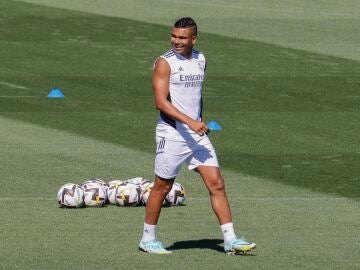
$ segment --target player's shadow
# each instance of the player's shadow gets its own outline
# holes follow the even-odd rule
[[[220,252],[224,252],[223,246],[218,245],[223,243],[223,240],[219,239],[202,239],[198,240],[195,240],[179,241],[168,247],[166,248],[170,250],[192,249],[209,249],[214,250]]]

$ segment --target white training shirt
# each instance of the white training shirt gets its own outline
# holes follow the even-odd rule
[[[193,50],[192,56],[189,60],[172,49],[160,56],[167,61],[171,69],[170,78],[169,93],[168,100],[181,112],[195,120],[202,120],[202,86],[205,77],[206,61],[204,55],[200,52]],[[160,112],[160,119],[157,126],[157,135],[178,140],[186,140],[189,135],[194,139],[199,140],[200,136],[183,123],[175,120],[171,118],[162,112]]]

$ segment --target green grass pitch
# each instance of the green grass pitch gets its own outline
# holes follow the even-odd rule
[[[333,22],[338,32],[323,27],[329,19],[328,6],[320,1],[313,8],[309,16],[319,13],[319,20],[303,25],[314,32],[307,32],[293,44],[275,37],[280,33],[282,37],[294,34],[290,26],[281,27],[280,22],[287,18],[278,18],[271,33],[271,27],[265,32],[245,31],[243,37],[239,28],[224,30],[213,28],[207,18],[213,16],[225,26],[240,21],[251,28],[255,18],[271,14],[275,10],[282,10],[282,6],[274,6],[264,15],[267,5],[259,0],[253,1],[259,5],[247,9],[256,15],[247,17],[234,14],[232,20],[220,12],[224,6],[214,1],[199,1],[197,5],[206,9],[198,16],[204,27],[200,33],[197,48],[205,53],[209,63],[204,95],[204,115],[206,121],[217,119],[224,130],[210,135],[218,153],[232,209],[236,231],[255,241],[258,246],[254,256],[226,256],[223,252],[221,232],[210,206],[207,193],[198,175],[183,169],[177,179],[187,190],[186,206],[163,208],[157,236],[174,252],[171,256],[154,256],[138,252],[137,247],[143,226],[144,207],[64,210],[57,207],[56,192],[66,182],[80,182],[96,176],[105,180],[142,176],[153,179],[154,128],[158,115],[153,105],[151,74],[154,58],[169,48],[169,27],[162,24],[173,23],[175,11],[167,1],[157,1],[153,8],[163,7],[158,17],[146,11],[125,14],[120,5],[117,11],[104,8],[111,0],[100,0],[105,5],[96,9],[93,0],[81,8],[81,1],[26,0],[30,2],[58,6],[54,7],[11,1],[0,1],[0,162],[1,178],[0,201],[0,269],[302,269],[359,269],[360,171],[360,93],[360,65],[357,51],[345,50],[352,47],[356,38],[348,34],[360,24],[347,7],[339,6]],[[343,46],[311,46],[305,38],[331,40],[337,37]],[[50,100],[45,97],[52,87],[58,87],[65,93],[65,100]],[[295,12],[302,7],[287,5],[286,10],[292,9],[298,20],[306,19]],[[124,1],[124,9],[134,10],[139,1],[132,7],[129,1]],[[236,1],[227,0],[228,4],[236,10]]]

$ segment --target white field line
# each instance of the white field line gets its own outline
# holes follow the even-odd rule
[[[6,86],[17,89],[27,89],[27,87],[20,85],[15,84],[3,81],[0,81],[0,85]]]
[[[3,81],[0,81],[0,85],[10,87],[10,88],[19,89],[23,90],[28,89],[28,88],[24,86],[11,83]],[[38,96],[32,95],[0,95],[0,98],[33,98]]]

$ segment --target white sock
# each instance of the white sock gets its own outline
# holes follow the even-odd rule
[[[225,223],[227,224],[223,224],[220,226],[223,234],[224,242],[229,242],[227,241],[234,239],[232,238],[236,238],[234,231],[233,223]]]
[[[152,225],[145,223],[144,224],[143,235],[141,241],[144,242],[155,240],[155,237],[156,225]]]

